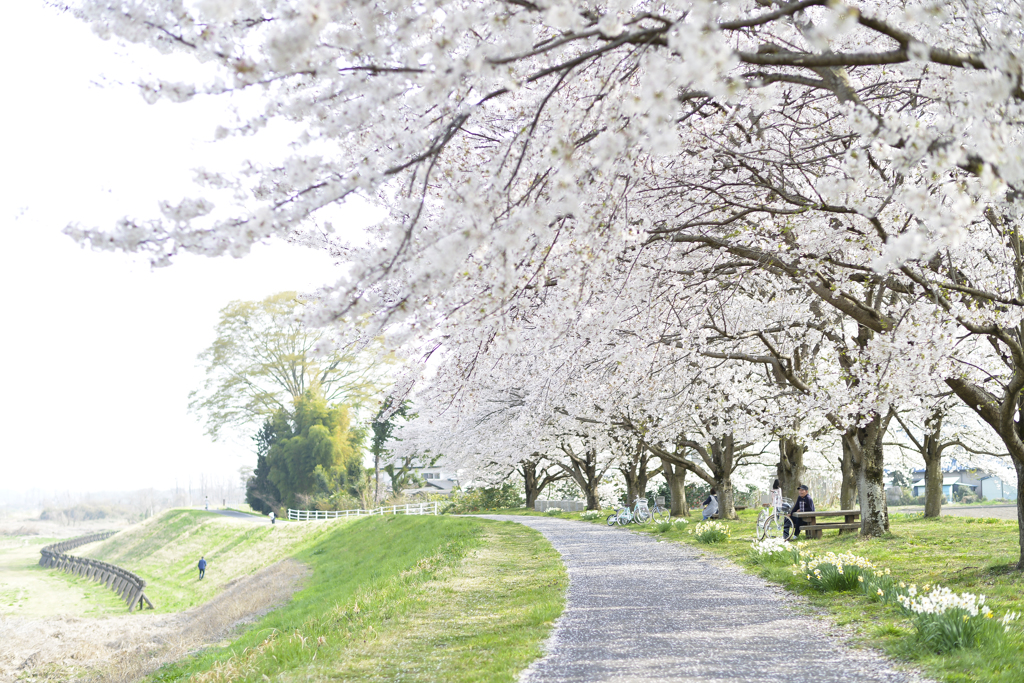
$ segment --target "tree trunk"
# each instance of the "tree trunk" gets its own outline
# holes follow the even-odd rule
[[[526,462],[522,462],[522,472],[524,479],[524,485],[526,504],[527,510],[534,510],[536,501],[542,491],[537,485],[537,480],[536,471],[537,467],[536,463]]]
[[[734,502],[734,488],[731,479],[731,475],[726,475],[716,486],[718,500],[719,502],[719,517],[723,519],[737,519]]]
[[[797,498],[797,489],[804,474],[804,457],[806,450],[806,446],[795,439],[788,437],[783,437],[779,439],[780,458],[776,468],[783,496],[792,500]]]
[[[857,470],[857,480],[859,492],[861,519],[861,536],[880,536],[889,532],[889,523],[884,486],[884,451],[883,442],[888,423],[888,418],[884,419],[876,415],[866,426],[857,428],[860,451],[860,461]]]
[[[840,508],[846,510],[853,509],[858,504],[857,497],[857,480],[855,460],[853,449],[846,439],[856,439],[855,429],[849,429],[842,439],[842,446],[843,456],[840,461],[842,478],[840,493]]]
[[[562,449],[569,457],[570,464],[567,468],[563,463],[562,466],[578,485],[585,496],[587,504],[587,510],[601,510],[597,490],[601,482],[603,471],[598,472],[598,455],[596,449],[590,448],[585,449],[585,458],[575,454],[570,450]]]
[[[937,440],[925,435],[925,482],[925,517],[940,517],[943,492],[942,487],[943,474],[941,467],[941,455],[937,448]]]
[[[1000,437],[1014,464],[1018,479],[1017,507],[1019,532],[1019,556],[1017,569],[1024,571],[1024,440],[1024,417],[1014,419],[1014,411],[1024,416],[1024,394],[1020,391],[1024,383],[1024,369],[1018,366],[1015,370],[1012,384],[1015,386],[1015,391],[1005,390],[1001,401],[983,388],[963,379],[949,378],[945,380],[961,400],[975,411]]]
[[[623,466],[619,469],[624,478],[626,485],[626,505],[631,506],[638,495],[638,479],[635,472],[632,467]]]
[[[637,498],[645,495],[649,480],[652,474],[649,469],[650,455],[642,442],[638,440],[635,449],[625,457],[619,469],[625,481],[627,490],[627,505],[632,505]]]
[[[1019,560],[1017,566],[1017,570],[1024,570],[1024,461],[1014,458],[1014,464],[1017,475],[1017,508],[1019,532],[1019,543],[1021,550]]]
[[[690,513],[685,491],[685,478],[687,470],[681,466],[675,465],[669,461],[663,459],[662,462],[664,476],[670,489],[671,503],[670,513],[672,517],[688,517]]]
[[[711,442],[712,457],[714,464],[713,471],[719,506],[719,516],[723,519],[737,519],[734,501],[734,493],[731,475],[733,470],[734,446],[733,437],[731,433],[715,439]]]

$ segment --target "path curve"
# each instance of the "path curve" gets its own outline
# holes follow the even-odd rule
[[[792,609],[793,595],[739,569],[726,560],[703,554],[692,547],[618,529],[556,518],[516,516],[487,516],[526,525],[540,531],[561,554],[570,576],[565,608],[547,645],[547,654],[528,668],[520,678],[521,683],[666,682],[749,682],[813,680],[817,683],[903,683],[927,680],[914,673],[896,670],[874,651],[852,649],[826,634],[827,623]]]
[[[270,525],[269,517],[253,515],[231,509],[212,509],[206,510],[201,506],[193,508],[194,509],[207,512],[236,520],[252,523],[260,523]]]

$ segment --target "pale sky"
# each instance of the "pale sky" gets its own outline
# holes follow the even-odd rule
[[[202,381],[195,356],[212,342],[218,311],[232,299],[258,299],[282,290],[308,290],[337,278],[337,269],[324,254],[279,243],[262,246],[245,259],[185,257],[169,268],[154,270],[141,258],[84,250],[60,233],[69,222],[108,228],[119,216],[153,217],[160,199],[178,200],[191,189],[189,169],[200,165],[232,171],[246,147],[210,143],[224,105],[219,102],[146,105],[131,82],[162,66],[162,57],[100,40],[76,20],[42,7],[37,0],[12,0],[6,4],[0,59],[5,65],[0,144],[0,285],[7,298],[0,336],[0,351],[7,364],[0,406],[5,435],[0,451],[0,504],[30,490],[52,492],[170,488],[200,477],[237,478],[238,467],[256,464],[249,443],[210,443],[196,418],[187,412],[188,393]],[[356,236],[373,214],[364,206],[346,211],[347,224],[335,226]]]

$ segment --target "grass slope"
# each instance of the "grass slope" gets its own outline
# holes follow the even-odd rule
[[[76,554],[110,562],[139,574],[147,581],[146,593],[159,612],[177,612],[204,603],[222,591],[228,583],[290,555],[332,532],[341,522],[302,524],[257,524],[235,520],[204,511],[178,509],[169,511],[123,531],[108,540],[81,548]],[[205,580],[198,581],[197,561],[204,555],[208,564]]]
[[[804,541],[800,550],[817,554],[849,552],[865,557],[880,568],[889,568],[900,580],[920,586],[940,584],[960,593],[985,594],[989,606],[1000,616],[1007,611],[1023,611],[1024,574],[1014,569],[1018,554],[1018,522],[988,518],[948,517],[925,519],[920,515],[892,515],[890,535],[880,538],[864,538],[857,535],[826,532],[823,539]],[[637,532],[659,534],[662,538],[691,544],[731,559],[756,574],[807,597],[811,604],[827,610],[838,624],[853,628],[858,643],[880,649],[897,659],[914,665],[940,680],[955,683],[1021,683],[1024,679],[1024,635],[1018,627],[1003,641],[945,654],[935,654],[916,640],[910,621],[896,608],[871,601],[859,593],[817,593],[802,576],[795,576],[790,561],[781,565],[759,564],[748,554],[758,511],[740,511],[738,520],[724,522],[733,528],[730,542],[708,545],[698,545],[687,531],[701,518],[698,510],[689,525],[659,533],[657,526],[630,527]],[[622,531],[610,528],[609,534]]]
[[[513,681],[522,669],[541,654],[541,645],[563,607],[567,576],[557,554],[539,533],[517,524],[469,518],[393,516],[365,518],[335,530],[295,556],[314,570],[307,586],[288,605],[266,616],[228,647],[214,648],[156,672],[150,680],[162,683],[190,680],[200,683],[223,681]]]
[[[94,582],[39,565],[40,548],[63,539],[49,538],[0,538],[0,617],[8,615],[20,617],[44,617],[56,614],[64,614],[76,616],[99,616],[124,613],[125,605],[113,592]]]

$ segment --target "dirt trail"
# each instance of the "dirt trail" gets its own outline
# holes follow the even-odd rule
[[[249,622],[288,600],[308,573],[305,566],[293,560],[284,560],[228,585],[226,590],[205,604],[182,613],[159,615],[143,613],[103,618],[67,616],[38,619],[0,615],[0,681],[28,680],[53,682],[80,681],[119,683],[136,680],[164,664],[226,637],[240,624]]]

